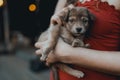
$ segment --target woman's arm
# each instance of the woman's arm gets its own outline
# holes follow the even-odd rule
[[[82,48],[77,48],[69,47],[65,49],[64,47],[65,52],[68,54],[64,57],[61,57],[60,61],[67,63],[79,65],[79,66],[95,70],[107,73],[113,74],[120,75],[120,52],[110,51],[101,51],[88,49]],[[63,50],[63,49],[61,50],[62,52]],[[61,52],[60,54],[62,54]]]
[[[54,52],[54,53],[48,55],[47,62],[47,64],[56,62],[57,61],[58,61],[66,63],[74,64],[85,68],[92,69],[98,71],[107,73],[111,74],[120,75],[120,52],[108,51],[101,51],[88,49],[82,48],[74,48],[70,46],[61,40],[59,40],[59,41]],[[42,43],[36,43],[36,47],[40,48],[41,46],[40,44]],[[40,50],[38,50],[37,49],[36,54],[40,55]]]
[[[63,9],[63,8],[65,5],[67,0],[58,0],[55,10],[54,14],[55,13],[56,13]]]

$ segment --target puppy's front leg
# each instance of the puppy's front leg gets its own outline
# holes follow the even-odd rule
[[[42,52],[41,61],[45,61],[47,56],[51,50],[53,50],[56,44],[60,33],[61,21],[59,17],[59,16],[54,15],[53,17],[52,15],[51,22],[51,23],[47,32],[48,32],[48,37],[47,41],[42,50]]]
[[[83,40],[78,39],[74,39],[72,43],[72,47],[84,47],[84,43]]]
[[[50,52],[52,50],[53,50],[57,42],[59,35],[60,29],[60,25],[58,25],[50,24],[50,26],[48,30],[48,39],[42,51],[41,61],[45,61],[47,56]]]

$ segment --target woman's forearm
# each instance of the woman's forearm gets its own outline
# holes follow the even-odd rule
[[[108,73],[120,75],[120,52],[108,51],[100,51],[88,49],[82,48],[74,48],[70,47],[72,48],[68,50],[69,54],[67,57],[68,58],[63,59],[64,61],[64,62],[73,64],[80,65],[80,66],[92,69],[99,71],[100,71]]]
[[[66,0],[58,0],[55,10],[54,14],[55,13],[56,13],[63,9],[63,8],[65,5],[66,4]]]

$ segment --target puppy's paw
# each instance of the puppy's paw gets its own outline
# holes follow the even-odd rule
[[[81,71],[76,71],[76,73],[74,73],[74,76],[78,78],[83,78],[84,77],[84,73]]]
[[[47,55],[45,55],[43,54],[40,58],[41,61],[46,61]]]
[[[72,46],[75,47],[81,47],[85,44],[81,41],[82,40],[76,39],[72,42]]]
[[[41,61],[45,61],[48,55],[52,49],[48,46],[49,47],[44,47],[44,49],[42,49],[42,55],[40,59]]]
[[[45,41],[47,42],[41,42],[40,47],[39,53],[36,53],[42,56],[40,58],[41,61],[45,61],[48,55],[53,48],[52,47],[49,42],[50,41]]]

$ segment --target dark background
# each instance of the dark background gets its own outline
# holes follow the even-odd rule
[[[33,12],[31,12],[28,10],[28,6],[32,3],[36,3],[35,0],[7,0],[8,4],[9,17],[10,25],[10,34],[13,31],[17,30],[18,31],[22,32],[25,36],[29,37],[32,41],[32,43],[33,45],[35,41],[35,37],[39,36],[39,34],[45,30],[47,30],[45,29],[49,26],[49,22],[50,18],[54,11],[55,5],[56,7],[57,0],[40,0],[40,2],[38,4],[37,11]],[[0,40],[3,41],[4,41],[3,26],[3,17],[2,15],[3,7],[0,7]]]

